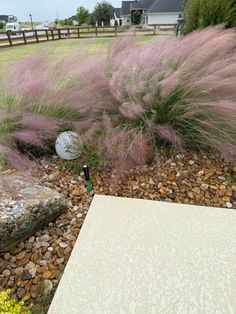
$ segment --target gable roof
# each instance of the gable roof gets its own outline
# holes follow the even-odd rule
[[[170,12],[181,12],[183,11],[184,1],[186,0],[135,0],[133,1],[122,1],[122,5],[120,15],[129,15],[132,10],[142,10],[146,12],[147,13],[156,13],[161,12],[159,13]]]
[[[147,11],[147,13],[162,12],[180,12],[183,10],[184,0],[155,0],[152,5],[151,5]]]
[[[133,4],[139,2],[137,1],[122,1],[121,14],[122,15],[129,15],[130,13],[132,3]]]
[[[115,11],[116,18],[120,18],[121,12],[121,8],[114,8],[114,13]]]
[[[133,10],[137,9],[141,9],[146,10],[153,4],[154,0],[140,0],[136,2],[131,4],[131,9]]]

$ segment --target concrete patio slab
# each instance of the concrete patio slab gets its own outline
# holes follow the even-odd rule
[[[171,314],[197,314],[201,313],[212,314],[230,314],[236,313],[236,210],[184,205],[170,203],[103,196],[95,196],[85,221],[49,310],[48,314],[154,314],[158,313]]]

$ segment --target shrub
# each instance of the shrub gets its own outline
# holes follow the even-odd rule
[[[22,300],[19,302],[16,301],[10,297],[11,289],[10,291],[9,289],[2,292],[0,292],[0,313],[3,314],[30,314],[30,311],[27,311],[24,307],[24,300]]]
[[[79,132],[83,137],[85,145],[84,151],[87,158],[92,158],[95,165],[116,167],[119,171],[151,161],[162,144],[172,145],[179,149],[194,149],[217,152],[222,156],[231,160],[236,160],[236,50],[235,31],[210,28],[199,32],[195,32],[183,38],[172,40],[154,40],[144,44],[139,44],[129,38],[115,40],[108,50],[107,55],[99,55],[81,63],[81,58],[71,57],[60,64],[48,61],[46,56],[42,61],[38,56],[32,67],[28,58],[15,65],[15,74],[11,76],[12,85],[7,94],[7,106],[0,106],[3,124],[0,134],[1,152],[12,163],[15,159],[19,165],[22,151],[35,148],[46,151],[54,140],[57,132],[69,129]],[[17,87],[17,67],[21,68],[22,85]],[[27,77],[33,77],[32,82],[28,82]],[[20,163],[26,163],[25,156]],[[40,68],[34,65],[38,63]]]
[[[236,0],[188,0],[185,7],[184,17],[185,21],[184,28],[184,33],[187,34],[195,30],[207,27],[212,25],[223,24],[227,26],[236,26]]]

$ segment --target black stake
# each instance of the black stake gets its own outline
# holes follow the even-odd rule
[[[87,186],[88,193],[89,192],[91,192],[91,185],[89,171],[89,167],[86,165],[84,165],[83,168],[84,173]]]

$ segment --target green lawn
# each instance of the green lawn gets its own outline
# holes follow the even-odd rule
[[[105,52],[108,46],[112,42],[113,38],[93,38],[89,39],[71,39],[52,41],[48,42],[44,42],[37,44],[31,44],[24,46],[24,45],[16,47],[8,48],[4,48],[0,49],[0,66],[7,66],[11,62],[17,60],[21,58],[39,51],[39,49],[49,49],[50,53],[51,53],[57,57],[63,57],[78,50],[81,51],[81,50],[88,55],[101,52],[101,53]],[[155,37],[151,37],[139,36],[138,41],[144,42],[152,39]]]
[[[111,38],[104,38],[98,39],[84,39],[78,40],[74,39],[68,40],[62,40],[46,42],[41,43],[37,44],[31,44],[24,46],[24,45],[16,47],[8,48],[4,48],[0,49],[0,65],[8,64],[9,62],[17,60],[28,55],[32,54],[36,52],[40,49],[50,49],[50,53],[51,53],[58,57],[61,56],[65,56],[71,53],[77,49],[82,49],[89,53],[94,53],[100,50],[104,50],[105,47],[111,42]]]

